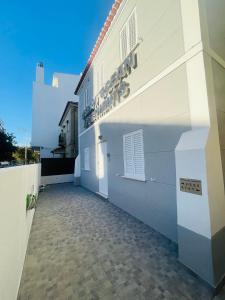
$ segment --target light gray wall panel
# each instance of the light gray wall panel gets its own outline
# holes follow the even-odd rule
[[[186,68],[182,66],[158,82],[143,93],[103,119],[100,123],[95,125],[99,128],[99,133],[107,143],[109,156],[108,163],[109,200],[173,240],[177,241],[176,183],[174,150],[182,133],[191,129],[190,122],[187,87],[186,76]],[[144,142],[145,170],[146,182],[141,182],[123,178],[124,172],[123,147],[123,135],[137,130],[143,128]],[[98,158],[93,156],[91,171],[82,171],[81,178],[81,184],[95,192],[98,191],[98,178],[96,170],[96,159]],[[92,153],[95,153],[95,130],[92,128],[81,136],[81,155],[83,152],[83,148],[90,145]],[[156,179],[156,182],[151,182],[151,178]]]
[[[217,114],[218,127],[220,143],[221,152],[222,168],[223,168],[224,180],[225,182],[225,69],[214,60],[212,58],[212,64],[214,83],[214,89],[216,102]]]
[[[138,63],[138,67],[125,80],[130,83],[131,95],[147,82],[159,74],[167,67],[173,63],[184,54],[184,48],[180,0],[128,0],[124,9],[117,19],[113,26],[109,30],[109,35],[106,36],[89,70],[85,80],[82,85],[79,92],[82,94],[83,88],[89,85],[91,89],[91,93],[95,96],[99,90],[97,92],[97,74],[103,64],[104,70],[104,85],[109,79],[122,62],[120,52],[120,32],[134,8],[136,7],[137,19],[138,39],[140,43],[136,50]],[[83,110],[83,100],[81,97],[80,105],[81,113]],[[83,122],[80,122],[80,129],[84,131]],[[180,86],[178,81],[177,88]]]
[[[145,170],[146,178],[149,180],[153,180],[157,182],[174,185],[175,187],[176,183],[176,178],[175,159],[175,155],[174,151],[168,152],[164,152],[146,153],[145,156]]]
[[[207,20],[207,29],[203,27],[203,29],[208,31],[209,37],[209,43],[211,48],[219,55],[225,60],[225,51],[224,53],[225,45],[225,17],[224,19],[225,4],[224,0],[201,0],[203,8],[204,6],[206,10]]]
[[[172,240],[177,242],[177,230],[176,207],[176,190],[175,186],[157,183],[143,182],[136,182],[133,180],[117,177],[113,180],[113,174],[110,178],[114,181],[115,185],[110,185],[109,194],[110,192],[110,201],[121,208],[127,211],[131,214],[150,226],[163,234]]]
[[[223,228],[213,236],[212,241],[212,253],[213,257],[214,275],[214,280],[216,284],[221,283],[221,282],[224,278],[225,262],[225,228]]]
[[[214,283],[213,268],[212,255],[211,244],[211,240],[192,231],[188,230],[188,229],[178,225],[178,230],[179,252],[179,260],[185,265],[189,267],[193,271],[198,274],[205,280],[211,284]]]
[[[217,287],[221,283],[224,278],[225,258],[225,228],[223,228],[212,237],[212,239],[209,239],[185,228],[181,226],[178,226],[179,253],[179,258],[182,263],[186,265],[191,269],[198,274],[212,286]]]

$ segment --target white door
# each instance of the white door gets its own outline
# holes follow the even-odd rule
[[[107,152],[107,143],[105,142],[101,142],[103,143],[99,143],[99,155],[98,153],[99,159],[99,193],[105,196],[108,196],[108,177]]]

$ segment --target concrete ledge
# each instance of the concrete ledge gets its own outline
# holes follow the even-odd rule
[[[94,193],[100,198],[103,200],[108,200],[109,199],[108,196],[99,192]]]
[[[71,182],[71,184],[74,180],[74,174],[67,174],[63,175],[58,175],[46,176],[42,176],[41,179],[41,183],[44,185],[54,184],[63,183],[67,183]]]

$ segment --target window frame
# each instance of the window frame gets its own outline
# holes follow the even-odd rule
[[[84,170],[86,171],[90,171],[90,147],[85,147],[84,150]],[[88,156],[85,155],[89,154],[88,155]]]
[[[120,44],[120,55],[121,61],[125,61],[124,60],[129,52],[128,51],[128,34],[129,36],[128,27],[128,22],[126,21],[122,28],[120,32],[120,40],[119,38]],[[122,33],[124,29],[125,27],[126,29],[126,46],[127,52],[125,56],[123,58],[122,43]]]
[[[120,45],[120,56],[122,62],[127,56],[136,46],[138,42],[138,28],[137,15],[137,11],[135,6],[126,20],[120,31],[120,39],[119,37]],[[136,39],[135,44],[131,49],[130,46],[130,37],[129,22],[133,14],[135,15],[135,19]],[[127,52],[125,57],[122,56],[122,45],[121,41],[122,31],[123,31],[126,26],[126,36]]]
[[[124,178],[132,179],[140,181],[146,181],[145,174],[145,163],[144,146],[144,142],[143,129],[139,129],[139,130],[134,131],[123,135],[123,152],[124,170]],[[138,133],[141,133],[141,141],[142,145],[141,145],[143,152],[143,162],[142,160],[143,166],[143,174],[141,175],[136,174],[135,171],[135,165],[134,160],[135,162],[134,145],[134,135]],[[131,137],[132,139],[132,170],[133,168],[132,173],[127,173],[126,168],[127,168],[126,165],[127,159],[126,155],[125,140],[127,137]]]
[[[90,93],[89,88],[90,88],[88,82],[87,84],[86,80],[83,86],[82,96],[83,106],[83,110],[85,110],[89,104]]]

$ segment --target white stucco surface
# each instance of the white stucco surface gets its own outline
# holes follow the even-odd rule
[[[216,5],[210,1],[199,1],[184,3],[186,1],[181,1],[184,36],[185,49],[195,46],[199,39],[199,31],[201,34],[201,42],[203,46],[203,50],[186,62],[191,124],[193,130],[182,135],[176,149],[177,202],[177,206],[178,224],[203,236],[210,238],[225,226],[225,207],[224,180],[222,164],[223,156],[221,142],[223,134],[220,126],[221,122],[221,103],[224,78],[221,70],[223,70],[222,57],[218,60],[218,56],[223,45],[218,41],[221,37],[223,30],[222,22],[223,18],[217,19],[216,11],[223,10],[224,5],[221,1],[217,1]],[[201,197],[192,194],[188,194],[180,191],[179,180],[181,177],[197,179],[201,180],[202,184],[203,193]],[[212,42],[212,32],[214,32],[214,41]],[[192,32],[194,27],[197,32]],[[190,18],[190,12],[192,12],[191,16],[195,16]],[[208,8],[211,7],[210,14]],[[213,60],[217,59],[217,64]]]
[[[40,181],[40,165],[38,164],[24,166],[0,169],[0,299],[5,300],[16,300],[23,268],[29,235],[34,213],[34,209],[26,212],[26,195],[32,193],[38,193]]]
[[[58,175],[46,176],[42,176],[41,179],[41,183],[44,185],[55,184],[64,183],[73,182],[74,180],[74,174],[67,174],[63,175]]]
[[[32,146],[43,147],[41,153],[41,157],[52,157],[51,150],[58,147],[58,138],[60,131],[58,125],[66,105],[68,101],[78,101],[78,97],[74,95],[74,90],[77,84],[80,77],[79,75],[66,74],[58,73],[54,73],[53,76],[52,85],[47,85],[42,81],[38,79],[40,77],[37,69],[37,80],[33,84],[32,107],[32,135],[31,144]],[[43,72],[42,68],[36,67],[40,69],[40,72]]]

